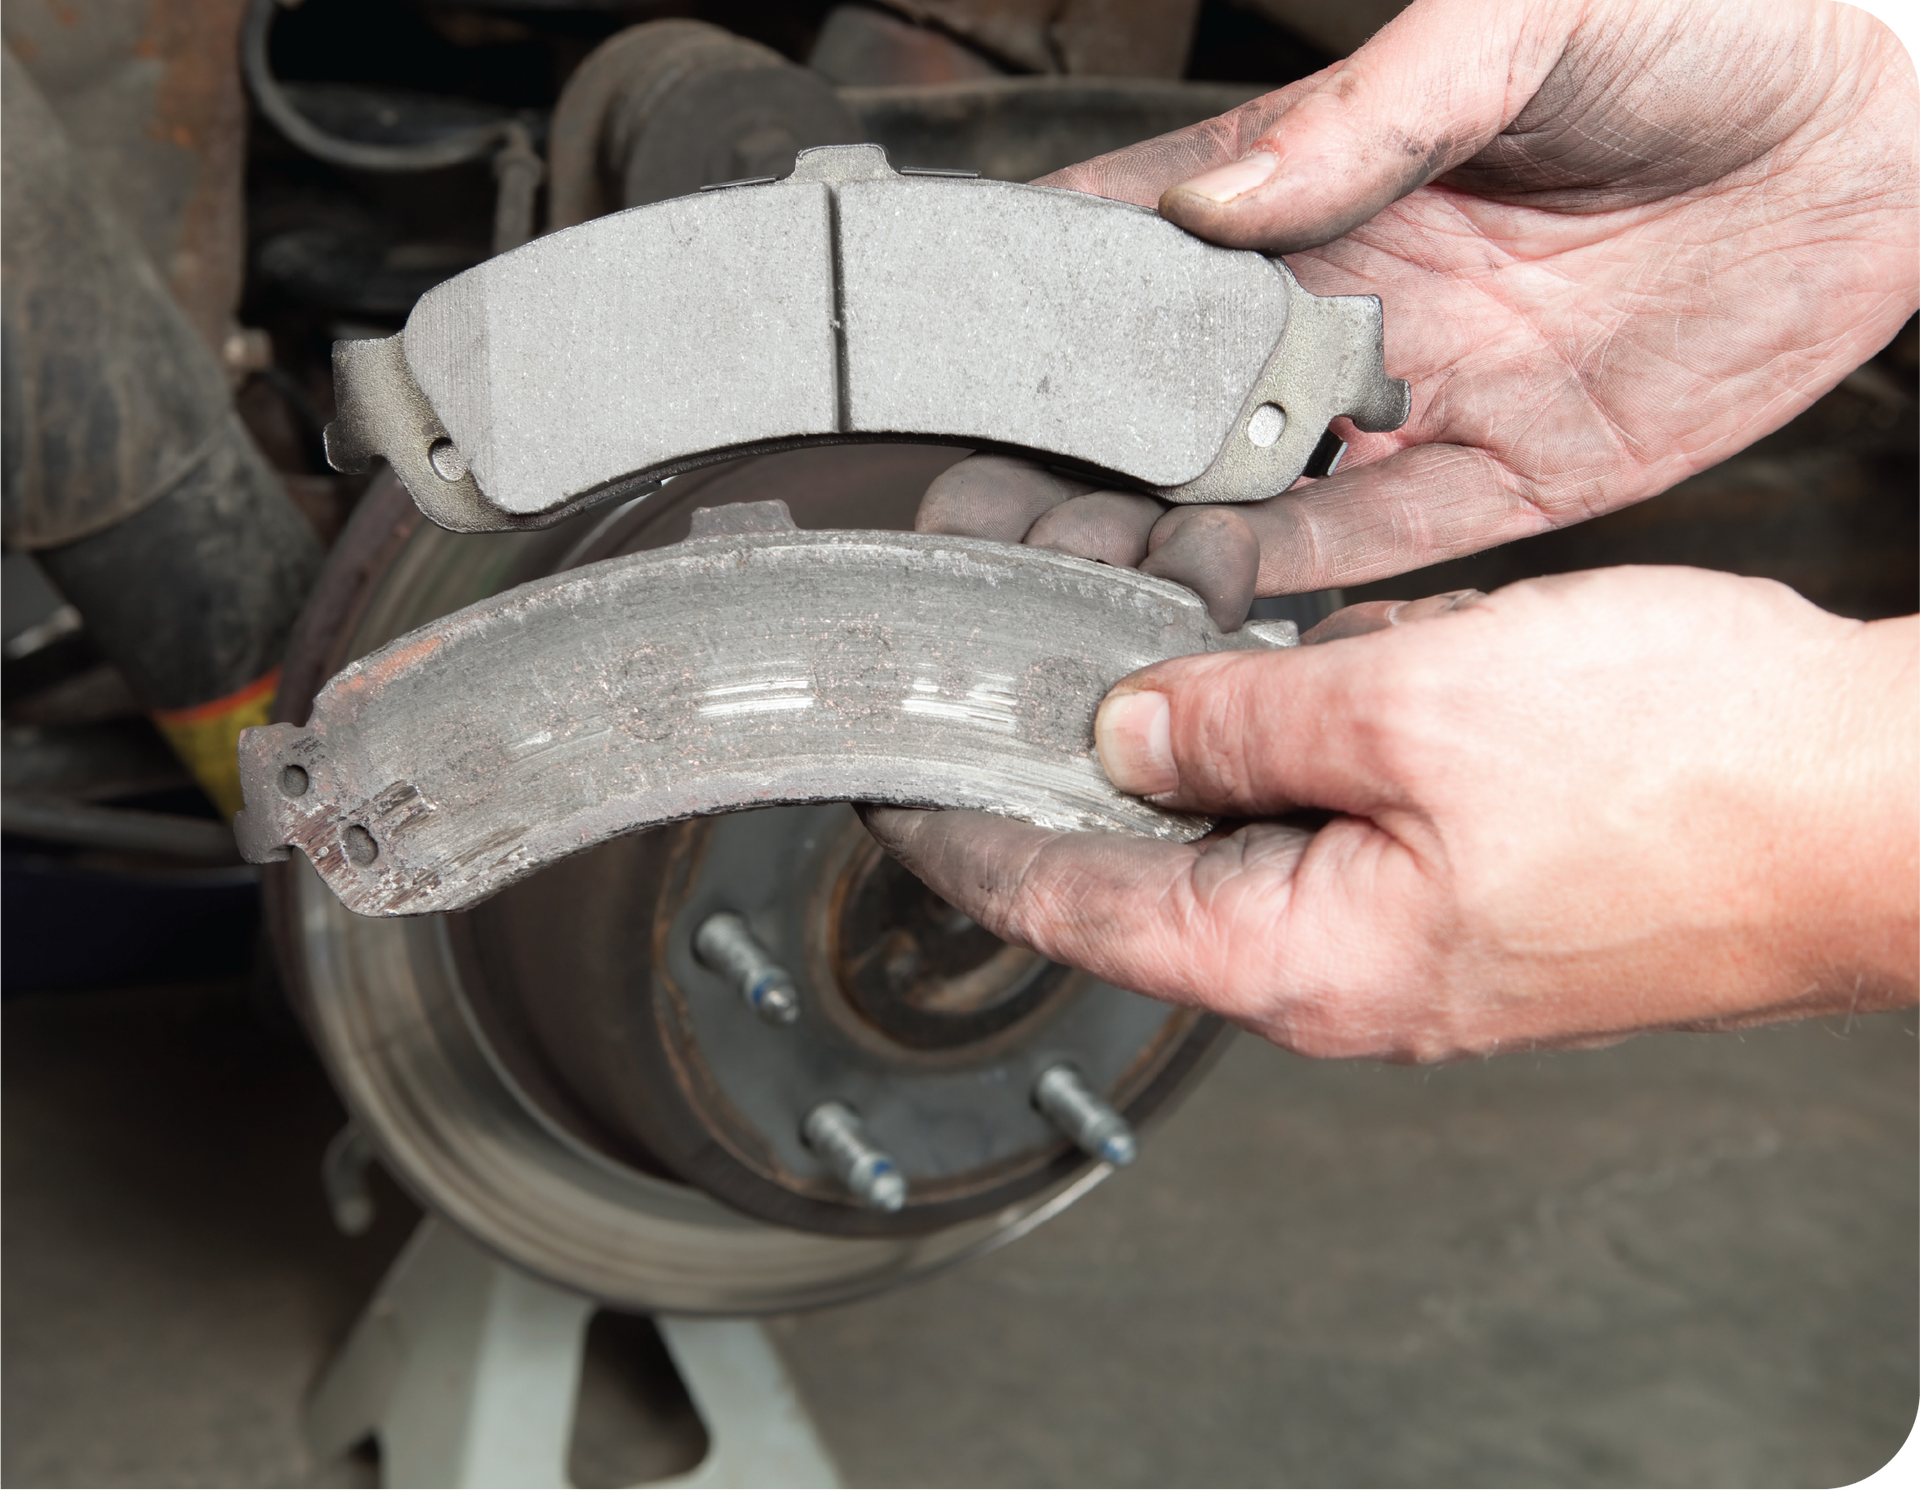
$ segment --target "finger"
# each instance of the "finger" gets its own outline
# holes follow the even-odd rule
[[[1227,817],[1270,817],[1299,808],[1318,808],[1391,822],[1407,804],[1406,761],[1395,754],[1409,733],[1395,722],[1449,720],[1455,687],[1449,683],[1475,633],[1470,629],[1443,640],[1449,666],[1439,666],[1408,630],[1428,631],[1423,625],[1349,637],[1340,644],[1272,652],[1229,652],[1174,658],[1145,668],[1114,685],[1095,714],[1094,735],[1097,756],[1113,785],[1168,808]],[[1438,612],[1454,628],[1492,615],[1478,604]]]
[[[1284,99],[1304,83],[1254,99],[1225,114],[1057,171],[1038,179],[1032,184],[1076,191],[1152,208],[1170,187],[1215,166],[1238,159],[1249,150],[1284,109]]]
[[[861,814],[880,843],[941,896],[995,934],[1122,987],[1177,1002],[1205,1007],[1277,1042],[1317,1055],[1406,1054],[1378,1007],[1391,981],[1383,939],[1367,925],[1393,913],[1385,900],[1342,894],[1343,880],[1390,893],[1404,889],[1411,863],[1392,842],[1365,823],[1342,819],[1317,833],[1275,824],[1256,824],[1194,844],[1176,845],[1118,833],[1059,833],[986,813],[865,808]],[[1312,995],[1328,985],[1360,988],[1358,996],[1338,1001]],[[1318,935],[1319,922],[1336,910],[1345,920],[1337,937]],[[1301,892],[1313,887],[1318,908]]]
[[[1258,595],[1297,594],[1390,577],[1452,557],[1474,553],[1604,511],[1609,501],[1596,490],[1587,501],[1563,498],[1551,516],[1536,499],[1536,483],[1519,476],[1487,452],[1467,445],[1420,445],[1302,486],[1267,501],[1235,506],[1260,545]]]
[[[1148,552],[1148,535],[1166,510],[1164,503],[1143,495],[1113,491],[1098,491],[1070,499],[1046,511],[1029,529],[1024,540],[1028,546],[1045,548],[1121,567],[1137,567]]]
[[[998,455],[974,455],[948,468],[929,485],[916,516],[916,531],[1019,543],[1041,515],[1063,502],[1092,490],[1092,483],[1067,477],[1027,460]]]
[[[1218,816],[1271,817],[1304,807],[1367,815],[1387,810],[1400,798],[1392,773],[1378,757],[1378,746],[1359,725],[1369,714],[1365,662],[1350,651],[1384,639],[1362,637],[1342,648],[1222,653],[1178,658],[1146,668],[1115,685],[1094,716],[1095,747],[1103,769],[1116,787],[1162,806]],[[1328,651],[1347,654],[1328,661]]]
[[[1169,893],[1211,899],[1224,879],[1253,855],[1272,876],[1272,888],[1282,890],[1311,833],[1268,825],[1265,833],[1241,833],[1179,846],[1123,833],[1063,833],[981,811],[923,811],[870,806],[860,809],[865,825],[879,842],[934,891],[1000,937],[1139,988],[1144,970],[1149,992],[1191,999],[1202,984],[1170,974],[1172,946],[1143,959],[1140,952],[1165,934],[1164,927],[1146,927]],[[1157,977],[1151,967],[1164,960],[1169,963]]]
[[[1340,237],[1400,197],[1474,156],[1512,122],[1558,62],[1574,17],[1494,0],[1422,0],[1405,11],[1344,62],[1275,95],[1271,121],[1236,156],[1168,188],[1157,201],[1162,215],[1210,241],[1273,253],[1297,252]]]
[[[1223,631],[1235,631],[1245,622],[1254,598],[1261,567],[1261,543],[1239,509],[1195,506],[1173,509],[1156,524],[1148,538],[1149,554],[1139,566],[1144,573],[1176,581],[1199,593],[1213,620]]]
[[[1300,646],[1315,645],[1384,630],[1396,625],[1406,625],[1440,616],[1487,599],[1486,593],[1473,588],[1434,595],[1417,601],[1372,601],[1346,607],[1327,617],[1300,637]]]

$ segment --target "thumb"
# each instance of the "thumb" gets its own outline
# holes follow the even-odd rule
[[[1488,597],[1469,589],[1412,602],[1370,602],[1337,612],[1310,632],[1300,648],[1274,652],[1234,651],[1169,659],[1128,676],[1107,693],[1095,716],[1094,735],[1100,763],[1115,786],[1166,807],[1232,817],[1267,817],[1305,806],[1368,817],[1402,803],[1406,790],[1387,739],[1385,701],[1403,691],[1384,666],[1403,647],[1394,632],[1474,611]]]
[[[1272,253],[1297,252],[1340,237],[1404,195],[1476,155],[1517,116],[1559,60],[1575,20],[1570,7],[1513,4],[1508,0],[1418,0],[1345,61],[1246,108],[1269,107],[1270,119],[1249,142],[1243,126],[1238,156],[1166,189],[1158,201],[1162,215],[1208,241]]]
[[[1363,636],[1345,646],[1268,652],[1236,651],[1177,658],[1151,666],[1117,683],[1101,703],[1094,722],[1095,745],[1102,768],[1116,787],[1161,806],[1232,818],[1268,818],[1308,806],[1367,816],[1392,789],[1366,750],[1352,748],[1350,722],[1357,713],[1352,658],[1326,656],[1378,640]]]

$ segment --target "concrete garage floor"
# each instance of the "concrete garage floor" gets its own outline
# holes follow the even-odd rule
[[[1191,1101],[1154,1134],[1139,1165],[1030,1238],[947,1276],[849,1307],[775,1320],[772,1329],[852,1484],[1833,1485],[1863,1477],[1893,1455],[1914,1423],[1920,1343],[1920,1074],[1911,1013],[1718,1036],[1661,1036],[1604,1051],[1421,1070],[1306,1063],[1242,1038]],[[306,1050],[226,986],[19,998],[4,1011],[4,1479],[8,1485],[277,1485],[370,1483],[370,1463],[310,1464],[295,1431],[299,1398],[409,1228],[410,1209],[390,1190],[376,1231],[352,1242],[329,1229],[316,1164],[341,1112]],[[600,1331],[575,1458],[583,1481],[668,1471],[688,1454],[689,1427],[660,1383],[644,1330]]]

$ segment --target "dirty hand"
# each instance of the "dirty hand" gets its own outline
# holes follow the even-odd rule
[[[1420,1060],[1606,1040],[1645,1028],[1729,1024],[1886,1006],[1915,998],[1920,832],[1920,618],[1862,624],[1827,615],[1776,583],[1696,570],[1637,568],[1564,576],[1396,608],[1380,603],[1335,614],[1297,651],[1216,653],[1155,664],[1116,686],[1095,723],[1099,757],[1115,784],[1170,807],[1252,821],[1183,847],[1114,833],[1059,833],[984,814],[866,808],[875,836],[940,894],[997,934],[1130,989],[1207,1008],[1303,1054]],[[1317,831],[1286,820],[1298,808],[1333,814]]]
[[[1822,0],[1418,0],[1348,60],[1219,118],[1060,172],[1042,182],[1151,206],[1193,233],[1221,244],[1282,254],[1309,291],[1382,297],[1388,372],[1412,382],[1412,418],[1392,435],[1356,435],[1339,473],[1258,505],[1168,510],[1150,498],[1099,492],[1002,456],[963,461],[927,493],[921,529],[1027,542],[1142,568],[1193,585],[1234,625],[1254,592],[1289,594],[1375,579],[1584,519],[1655,494],[1783,424],[1891,338],[1917,304],[1915,138],[1920,116],[1913,65],[1892,33],[1863,10]]]

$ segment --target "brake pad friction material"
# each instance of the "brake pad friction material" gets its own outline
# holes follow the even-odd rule
[[[794,530],[781,502],[700,511],[688,540],[533,582],[417,629],[342,670],[316,696],[308,724],[248,729],[239,744],[246,809],[234,819],[241,850],[254,863],[283,859],[297,846],[352,911],[397,916],[464,909],[549,862],[622,834],[688,817],[767,805],[848,800],[998,812],[1061,830],[1112,829],[1189,842],[1209,821],[1164,811],[1113,788],[1093,752],[1092,717],[1110,685],[1139,668],[1174,655],[1293,645],[1292,623],[1256,623],[1222,634],[1185,587],[1050,551],[928,534]]]
[[[1310,469],[1331,419],[1346,414],[1363,430],[1397,429],[1409,411],[1408,385],[1385,375],[1377,297],[1317,297],[1303,290],[1280,260],[1202,243],[1146,209],[1093,196],[1013,183],[893,172],[878,145],[809,149],[786,180],[728,187],[625,211],[552,234],[459,275],[424,295],[396,338],[335,344],[339,418],[328,429],[328,457],[344,471],[385,455],[428,517],[460,532],[545,525],[588,502],[732,455],[850,439],[920,440],[1026,454],[1179,503],[1270,498]]]

